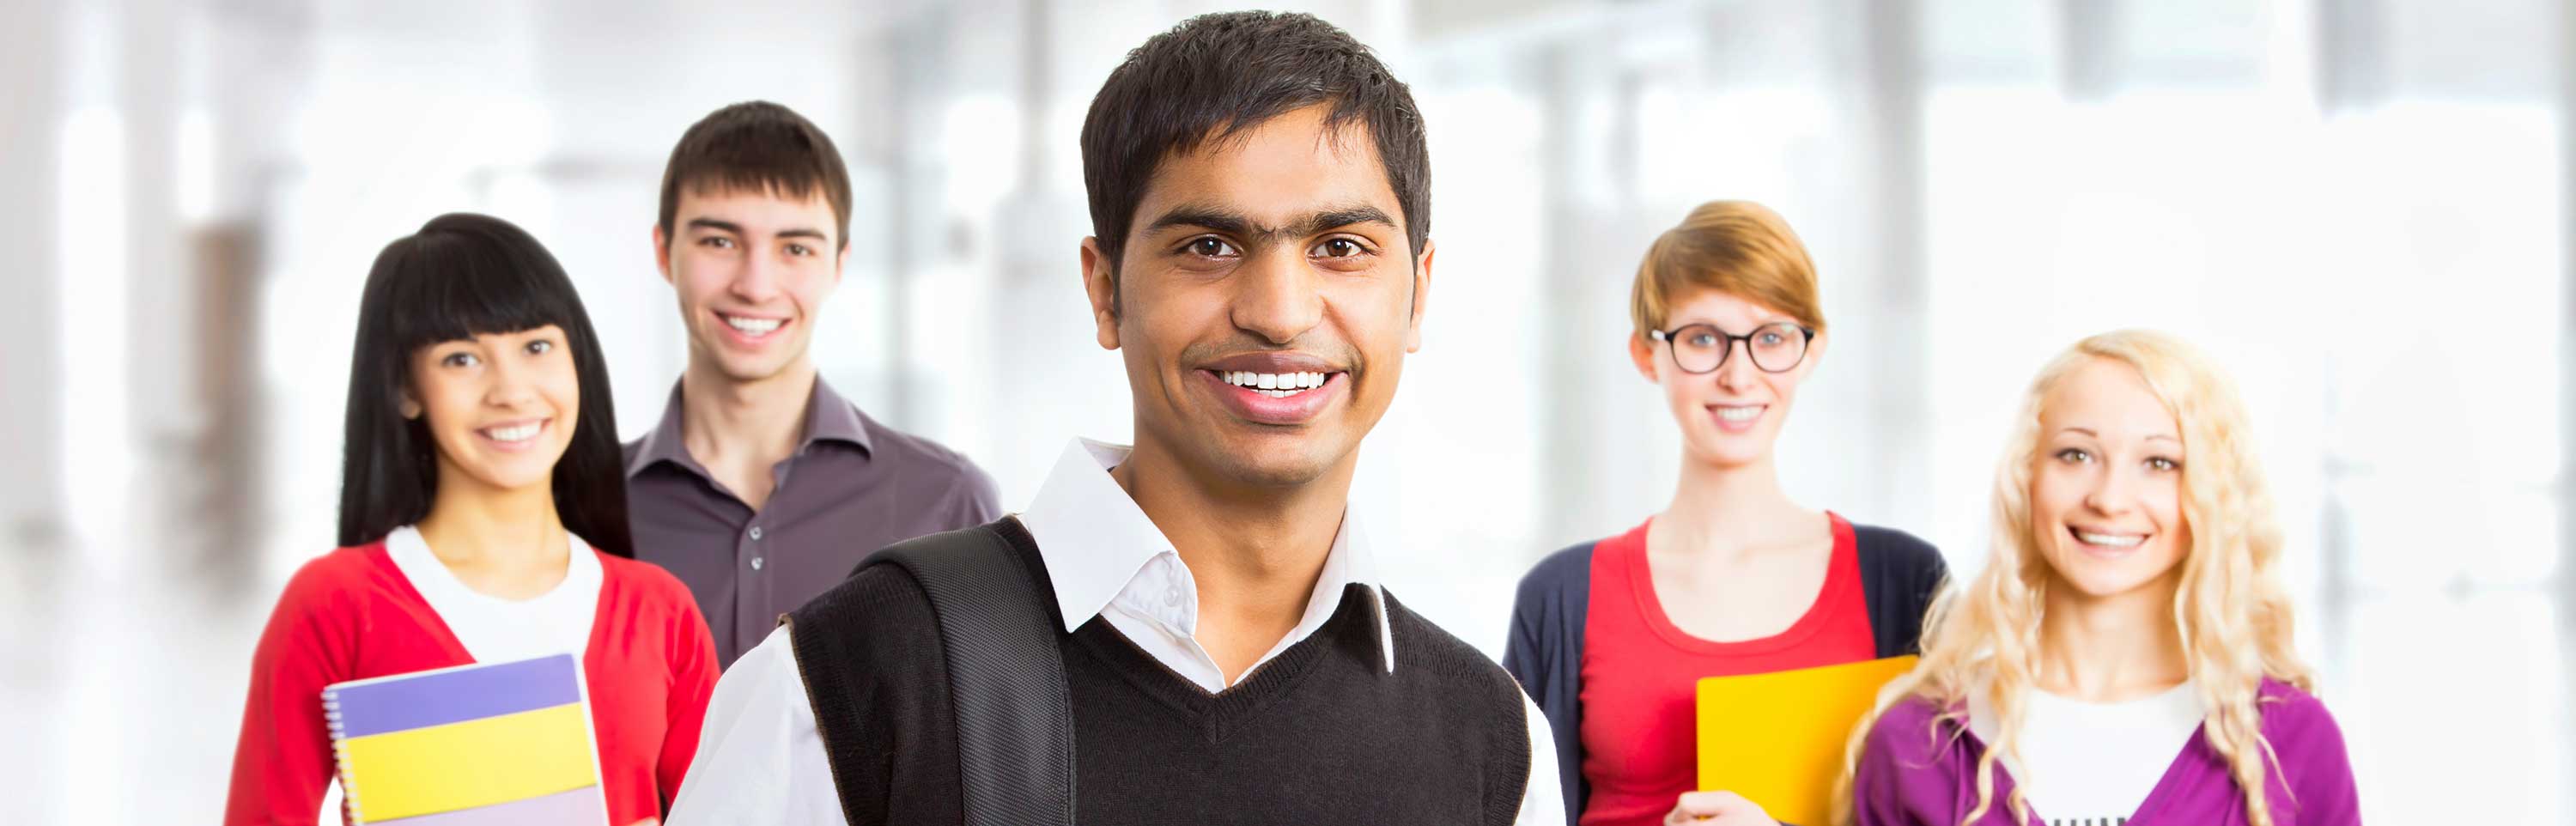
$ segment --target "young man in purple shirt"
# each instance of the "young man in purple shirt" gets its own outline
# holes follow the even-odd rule
[[[941,445],[875,422],[821,379],[809,354],[813,323],[842,277],[852,190],[842,160],[829,138],[799,114],[770,102],[747,102],[720,108],[685,131],[666,166],[652,239],[658,271],[673,288],[690,343],[687,365],[655,430],[625,447],[625,461],[637,558],[665,567],[690,587],[713,633],[720,664],[727,666],[768,634],[778,618],[842,581],[867,554],[907,538],[985,523],[1000,515],[993,481],[970,461]]]

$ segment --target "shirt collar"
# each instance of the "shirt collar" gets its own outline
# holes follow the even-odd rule
[[[819,441],[837,441],[854,445],[867,454],[874,453],[866,422],[855,406],[838,394],[817,374],[809,398],[800,450]],[[627,464],[626,473],[630,478],[659,462],[669,461],[702,476],[709,475],[687,452],[683,432],[684,403],[681,383],[676,380],[667,400],[664,412],[655,428],[642,438],[634,455]]]
[[[1107,471],[1127,459],[1132,447],[1076,438],[1069,443],[1020,520],[1036,541],[1068,634],[1102,611],[1157,557],[1178,552]],[[1365,585],[1385,667],[1393,672],[1394,651],[1381,582],[1377,579],[1369,543],[1348,507],[1300,622],[1287,639],[1306,637],[1332,616],[1349,584]]]

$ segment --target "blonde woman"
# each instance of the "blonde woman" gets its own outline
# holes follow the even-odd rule
[[[1870,826],[1972,826],[1976,824],[2228,824],[2322,826],[2358,823],[2356,793],[2340,729],[2310,692],[2311,674],[2292,649],[2292,611],[2276,575],[2282,542],[2237,394],[2228,380],[2182,341],[2158,333],[2122,330],[2085,339],[2046,366],[2034,383],[1997,475],[1992,554],[1981,574],[1938,600],[1927,622],[1922,663],[1885,693],[1881,711],[1854,736],[1849,822]]]

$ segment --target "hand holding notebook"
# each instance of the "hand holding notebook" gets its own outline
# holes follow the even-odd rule
[[[1729,791],[1754,802],[1779,822],[1820,826],[1830,818],[1832,794],[1851,731],[1873,706],[1881,688],[1913,667],[1916,657],[1906,656],[1806,669],[1701,679],[1697,687],[1698,788]]]
[[[518,826],[522,824],[606,824],[607,815],[581,668],[570,653],[513,662],[471,665],[332,684],[321,694],[340,766],[339,776],[352,823],[399,823],[408,826]]]

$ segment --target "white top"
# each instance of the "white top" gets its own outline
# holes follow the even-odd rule
[[[1194,638],[1199,608],[1194,578],[1165,537],[1105,471],[1126,459],[1128,447],[1075,439],[1062,455],[1021,520],[1035,539],[1069,631],[1096,615],[1160,663],[1213,694],[1227,687],[1221,671]],[[675,826],[710,824],[783,824],[787,826],[846,826],[816,721],[793,656],[789,627],[781,626],[723,674],[709,703],[698,751],[668,821]],[[1382,596],[1369,561],[1369,544],[1347,512],[1299,624],[1244,674],[1248,675],[1319,628],[1334,612],[1347,584],[1367,585],[1384,662],[1391,673],[1396,661]],[[1525,695],[1523,713],[1532,753],[1518,824],[1561,826],[1564,816],[1550,728]]]
[[[596,616],[603,569],[594,551],[568,533],[568,561],[565,578],[547,593],[520,602],[474,592],[438,560],[414,526],[406,526],[390,532],[384,542],[390,558],[477,663],[507,662],[567,652],[582,661]]]
[[[2005,767],[2018,782],[2033,811],[2050,826],[2123,823],[2135,813],[2200,727],[2204,714],[2194,683],[2187,680],[2181,685],[2153,696],[2117,703],[2091,703],[2032,690],[2027,693],[2028,708],[2018,743],[2020,761],[2004,756]],[[1969,700],[1969,730],[1989,745],[1996,743],[1997,723],[1987,692],[1977,691]]]

